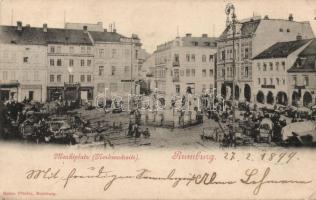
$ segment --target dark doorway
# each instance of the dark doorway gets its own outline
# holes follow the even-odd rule
[[[273,94],[270,90],[267,95],[267,103],[269,104],[273,104],[274,103],[274,99]]]
[[[239,86],[237,85],[235,85],[235,100],[238,100],[240,95]]]
[[[264,93],[261,91],[260,90],[257,94],[257,98],[256,96],[257,99],[257,102],[264,104]]]
[[[29,91],[28,98],[28,100],[32,101],[34,98],[34,91]]]
[[[251,89],[249,85],[247,84],[245,84],[244,89],[244,96],[246,100],[246,101],[250,101],[251,99]]]
[[[0,99],[1,101],[5,101],[9,99],[9,90],[0,90]]]
[[[306,106],[307,106],[312,103],[312,97],[310,93],[309,92],[305,92],[303,96],[303,105]]]
[[[226,89],[226,85],[224,84],[222,84],[221,89],[221,96],[225,98],[226,98],[227,93]]]
[[[298,102],[300,98],[300,96],[298,92],[297,91],[293,91],[292,96],[292,105],[294,106],[298,106]]]
[[[188,94],[192,94],[192,88],[189,86],[188,85],[186,92]]]
[[[288,103],[288,98],[286,93],[284,92],[278,92],[276,99],[278,105],[279,104],[286,106]]]

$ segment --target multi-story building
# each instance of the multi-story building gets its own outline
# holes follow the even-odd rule
[[[47,73],[47,50],[46,41],[42,29],[30,27],[29,25],[23,27],[21,22],[17,22],[17,26],[0,26],[0,96],[1,100],[16,99],[14,100],[22,101],[26,99],[38,101],[46,101]]]
[[[177,37],[173,40],[157,46],[157,48],[153,55],[155,59],[154,68],[150,67],[147,67],[153,74],[151,86],[151,90],[165,96],[165,100],[171,99],[173,95],[182,95],[188,93],[197,94],[201,94],[209,89],[213,90],[215,81],[214,77],[216,54],[216,47],[215,38],[206,36],[208,35],[203,33],[202,37],[194,37],[190,34],[186,34],[186,37]],[[147,61],[150,62],[152,58]]]
[[[236,25],[235,37],[233,39],[233,26],[228,26],[220,36],[217,42],[218,49],[217,72],[217,92],[226,97],[227,98],[231,98],[233,81],[233,40],[235,43],[235,75],[234,79],[235,85],[235,99],[251,101],[256,99],[256,95],[251,90],[253,84],[252,67],[253,67],[251,59],[269,47],[277,42],[281,42],[295,40],[297,35],[301,35],[303,39],[309,39],[315,37],[309,22],[297,22],[293,20],[293,16],[291,14],[287,20],[281,19],[269,19],[268,15],[262,19],[259,17],[254,17],[237,22]]]
[[[48,63],[47,70],[47,88],[48,100],[54,100],[63,97],[66,99],[77,99],[79,98],[83,101],[92,101],[94,97],[94,81],[93,77],[94,73],[94,57],[93,44],[90,39],[86,26],[81,30],[59,29],[55,29],[47,28],[47,24],[44,24],[43,30],[46,36],[47,44],[47,59]]]
[[[144,58],[140,55],[141,45],[140,40],[136,34],[133,34],[131,38],[125,37],[117,33],[115,29],[110,32],[103,28],[101,23],[94,24],[66,23],[65,29],[49,28],[46,23],[40,28],[35,28],[28,26],[22,26],[22,22],[18,22],[17,26],[0,26],[0,73],[2,77],[0,80],[1,99],[15,98],[19,101],[26,99],[41,101],[60,99],[92,101],[96,98],[99,91],[103,93],[107,87],[107,94],[118,95],[122,96],[132,92],[134,94],[139,92],[139,70],[143,64]]]
[[[140,39],[135,34],[130,38],[125,37],[115,32],[92,32],[94,31],[88,33],[90,33],[93,39],[95,48],[95,69],[94,71],[96,90],[97,93],[104,93],[106,89],[108,94],[122,96],[126,96],[129,94],[138,94],[139,90],[137,86],[136,82],[139,78],[138,69],[138,61],[139,51],[141,47]]]
[[[289,94],[291,97],[292,105],[299,105],[310,106],[316,104],[316,39],[313,39],[304,49],[298,56],[293,64],[288,71],[289,87]]]
[[[265,103],[272,105],[276,103],[277,104],[288,105],[290,97],[289,92],[290,87],[288,77],[288,70],[292,67],[296,60],[299,53],[308,45],[309,45],[312,39],[307,39],[303,40],[298,35],[297,40],[293,41],[285,42],[279,42],[271,46],[255,57],[253,59],[252,77],[253,81],[252,87],[253,94],[256,95],[255,102],[266,104]]]
[[[139,84],[137,84],[139,78],[139,69],[142,63],[141,50],[141,45],[140,40],[136,34],[132,34],[130,38],[119,34],[112,23],[110,30],[104,29],[102,23],[98,22],[97,24],[75,23],[66,23],[64,28],[76,29],[80,30],[87,29],[91,40],[94,46],[93,54],[94,56],[94,69],[93,73],[94,77],[94,94],[104,93],[106,89],[107,95],[111,95],[126,96],[130,93],[135,94],[139,94]]]

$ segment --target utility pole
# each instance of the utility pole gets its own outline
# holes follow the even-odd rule
[[[132,81],[133,77],[133,34],[131,38],[131,44],[130,42],[131,46],[131,55],[130,59],[131,63],[131,71],[130,76],[131,74],[130,81],[130,92],[132,96],[133,85]]]
[[[230,3],[229,5],[228,3],[225,10],[227,17],[226,25],[231,27],[232,29],[232,35],[233,51],[232,70],[232,102],[233,120],[233,124],[235,121],[235,82],[236,71],[235,62],[236,58],[235,45],[236,24],[236,18],[235,9],[234,5]],[[231,18],[229,17],[230,15],[231,17]]]

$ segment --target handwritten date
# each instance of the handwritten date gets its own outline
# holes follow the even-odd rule
[[[251,161],[261,161],[270,162],[276,164],[288,164],[292,161],[293,161],[295,157],[298,159],[297,154],[297,152],[283,152],[279,153],[271,152],[251,153],[242,154],[238,154],[235,152],[225,152],[223,157],[224,157],[225,160],[232,161],[244,161],[242,160]]]

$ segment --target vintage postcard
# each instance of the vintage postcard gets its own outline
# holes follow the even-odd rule
[[[0,199],[40,199],[84,200],[89,199],[267,199],[299,199],[316,200],[316,0],[182,0],[4,0],[0,1]]]

